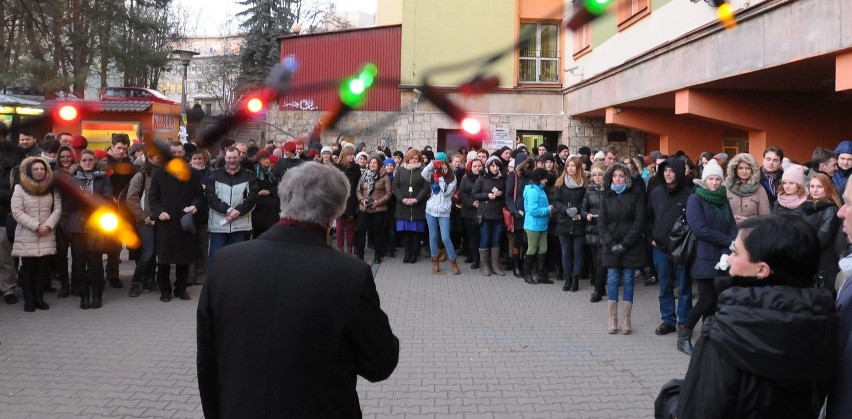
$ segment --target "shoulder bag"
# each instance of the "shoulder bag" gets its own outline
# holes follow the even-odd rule
[[[515,232],[514,220],[514,216],[508,208],[504,206],[502,210],[504,221],[508,232]],[[518,178],[516,173],[516,179],[515,179],[513,195],[513,200],[516,201],[517,194],[517,190]]]
[[[669,252],[674,262],[681,265],[689,265],[692,261],[695,255],[696,241],[694,234],[688,226],[684,207],[683,212],[676,220],[669,234]]]

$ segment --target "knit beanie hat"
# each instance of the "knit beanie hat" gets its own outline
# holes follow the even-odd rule
[[[428,159],[428,161],[433,161],[435,158],[434,152],[431,150],[424,150],[423,152],[422,150],[422,155]]]
[[[794,164],[784,171],[781,181],[784,182],[790,182],[797,183],[804,186],[804,170],[803,166]]]
[[[548,174],[547,170],[543,168],[537,168],[532,172],[531,176],[531,180],[533,183],[537,183],[541,181],[542,180],[547,178]]]
[[[839,143],[835,150],[835,155],[839,156],[841,154],[852,154],[852,141],[846,140],[844,140]]]
[[[294,153],[295,153],[296,149],[296,144],[294,141],[290,141],[285,143],[282,147],[283,150],[287,152]]]
[[[555,161],[553,154],[549,152],[544,152],[539,156],[538,161],[542,162],[549,161]]]
[[[515,157],[514,161],[516,166],[522,163],[528,159],[528,155],[527,154],[523,152],[519,152]]]
[[[468,152],[466,158],[468,162],[472,161],[472,160],[476,159],[478,152],[474,150]]]
[[[360,152],[358,152],[356,156],[356,160],[363,156],[365,159],[369,159],[369,155],[366,152],[362,151]]]
[[[724,180],[725,178],[723,171],[720,165],[715,159],[712,159],[704,166],[701,179],[703,183],[705,181],[712,176],[716,176]]]
[[[386,158],[383,162],[383,166],[389,165],[389,164],[395,167],[396,167],[396,161],[392,158]]]
[[[331,147],[326,146],[321,148],[321,154],[332,154],[332,150]]]
[[[595,153],[593,160],[596,161],[601,161],[605,159],[605,155],[603,151],[597,151],[599,152]]]
[[[439,160],[445,162],[447,162],[447,154],[444,152],[438,152],[435,156],[435,160]]]

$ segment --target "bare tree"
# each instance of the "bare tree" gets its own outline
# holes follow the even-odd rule
[[[328,0],[312,2],[300,15],[299,20],[302,29],[302,33],[315,33],[333,31],[355,27],[344,19],[337,11],[336,4]]]

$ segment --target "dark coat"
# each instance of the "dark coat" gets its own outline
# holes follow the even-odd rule
[[[479,177],[479,175],[475,175],[471,172],[467,170],[467,174],[461,179],[458,196],[459,196],[459,201],[462,205],[461,212],[461,217],[465,219],[473,219],[477,216],[478,209],[472,205],[476,200],[472,195],[472,191],[475,183]]]
[[[556,214],[557,224],[555,233],[572,236],[580,236],[585,235],[585,227],[586,221],[580,212],[585,194],[586,187],[571,188],[564,184],[561,186],[552,188],[550,196],[550,204],[554,206],[554,213]],[[574,208],[577,212],[577,219],[568,216],[566,211],[570,208]]]
[[[74,199],[62,199],[62,210],[67,216],[68,222],[66,228],[66,233],[86,233],[86,222],[91,214],[91,209],[80,206],[78,200]],[[105,176],[99,176],[92,179],[92,194],[104,200],[111,201],[113,197],[110,183]],[[88,181],[82,177],[81,171],[78,171],[73,178],[74,183],[83,190],[87,189],[86,185]]]
[[[526,186],[530,182],[529,173],[524,173],[520,174],[516,171],[510,171],[506,177],[505,198],[506,206],[520,223],[521,226],[524,218],[517,213],[524,210],[524,205],[523,192]]]
[[[258,179],[258,192],[262,190],[268,190],[271,194],[263,196],[258,193],[255,207],[252,213],[252,226],[254,230],[263,230],[267,229],[279,221],[281,208],[280,199],[278,195],[278,184],[281,179],[276,177],[274,183],[267,176],[262,180]],[[257,167],[254,167],[252,172],[257,173]]]
[[[18,147],[10,141],[0,139],[0,226],[5,227],[7,217],[11,212],[11,199],[13,192],[13,187],[11,179],[12,170],[19,166],[24,157],[19,147]]]
[[[430,188],[426,181],[421,175],[422,169],[422,165],[414,170],[409,170],[405,168],[403,163],[397,170],[392,183],[393,191],[393,195],[396,200],[396,208],[395,219],[410,221],[421,220],[425,220],[425,212],[426,202],[431,194]],[[405,198],[413,198],[417,199],[417,204],[413,205],[406,205],[401,202]]]
[[[585,244],[592,246],[601,246],[600,237],[598,231],[598,216],[600,212],[603,191],[599,188],[593,186],[586,189],[581,207],[581,215],[584,220],[587,220],[589,214],[594,215],[591,222],[587,221],[585,228]]]
[[[353,161],[348,169],[342,164],[338,164],[336,167],[344,173],[349,181],[350,187],[350,193],[347,199],[346,206],[343,216],[354,216],[357,214],[358,204],[357,194],[356,190],[358,185],[361,174],[360,167],[355,163]]]
[[[749,281],[736,279],[734,285],[719,294],[717,314],[707,319],[698,338],[680,393],[677,414],[681,418],[725,419],[733,418],[817,418],[827,391],[827,384],[837,367],[837,318],[834,301],[828,290],[813,288],[798,288],[773,284],[767,280]]]
[[[610,189],[612,173],[617,167],[626,173],[630,173],[626,166],[616,162],[606,173],[603,184],[605,186],[600,213],[598,219],[598,231],[603,246],[602,251],[601,264],[608,268],[640,268],[648,265],[645,247],[645,240],[642,233],[646,219],[645,197],[643,191],[635,185],[628,174],[626,181],[629,186],[622,194],[618,194]],[[617,244],[621,244],[627,251],[621,256],[615,255],[610,249]]]
[[[818,271],[818,275],[822,275],[826,282],[828,288],[834,291],[834,284],[836,275],[838,271],[838,261],[839,257],[834,248],[835,240],[841,223],[839,218],[837,217],[838,209],[836,205],[830,201],[823,200],[815,203],[807,202],[803,205],[803,218],[817,233],[820,245],[820,258]]]
[[[838,343],[840,354],[840,360],[837,372],[828,397],[827,412],[826,419],[845,419],[852,410],[852,400],[849,396],[852,392],[852,283],[848,283],[838,291],[836,303],[839,320],[838,331]]]
[[[716,213],[714,206],[706,201],[697,194],[693,194],[688,198],[686,212],[688,225],[695,235],[696,241],[695,258],[691,268],[691,274],[693,278],[712,278],[720,274],[715,268],[723,253],[728,254],[731,243],[735,240],[738,231],[729,205],[726,199],[724,207],[728,214],[728,222],[722,221]]]
[[[503,220],[503,213],[502,208],[506,205],[504,197],[506,193],[505,191],[506,185],[505,179],[503,175],[499,175],[495,177],[489,173],[483,173],[475,183],[472,192],[472,197],[480,202],[477,215],[482,215],[483,219],[497,221]],[[495,187],[504,194],[493,200],[489,199],[488,195]],[[519,200],[522,201],[522,193],[519,193]]]
[[[384,380],[395,370],[398,361],[399,342],[391,330],[387,316],[382,310],[370,266],[325,244],[325,235],[305,228],[275,225],[257,239],[223,247],[210,267],[197,310],[198,380],[204,416],[209,419],[222,418],[294,417],[303,418],[361,417],[355,377],[360,376],[372,382]]]
[[[155,222],[156,234],[157,264],[189,264],[195,262],[195,246],[194,235],[183,230],[181,224],[181,218],[186,214],[183,209],[192,205],[198,209],[204,199],[203,191],[200,181],[199,172],[192,171],[189,181],[181,181],[161,168],[157,168],[152,173],[148,199],[151,207],[151,215]],[[166,221],[160,220],[159,215],[164,212],[169,215],[170,220]]]
[[[688,199],[692,192],[691,186],[686,183],[685,166],[681,159],[671,156],[660,165],[659,178],[663,179],[662,172],[670,166],[676,175],[675,189],[669,190],[664,184],[648,193],[647,214],[648,222],[646,227],[651,239],[655,242],[657,247],[664,251],[669,252],[669,235],[676,220],[684,213]]]
[[[801,205],[795,208],[788,208],[781,205],[779,201],[776,200],[771,206],[771,215],[785,215],[797,217],[803,217],[803,209],[804,205]]]

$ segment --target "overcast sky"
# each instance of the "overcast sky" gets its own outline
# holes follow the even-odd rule
[[[218,35],[223,24],[227,16],[232,16],[244,9],[244,6],[239,5],[238,0],[177,0],[191,15],[191,21],[197,20],[197,35]],[[376,0],[332,0],[337,6],[337,11],[361,11],[372,14],[376,13]],[[305,3],[316,1],[317,0],[304,0],[303,9],[309,6]],[[324,2],[330,0],[320,0]]]

